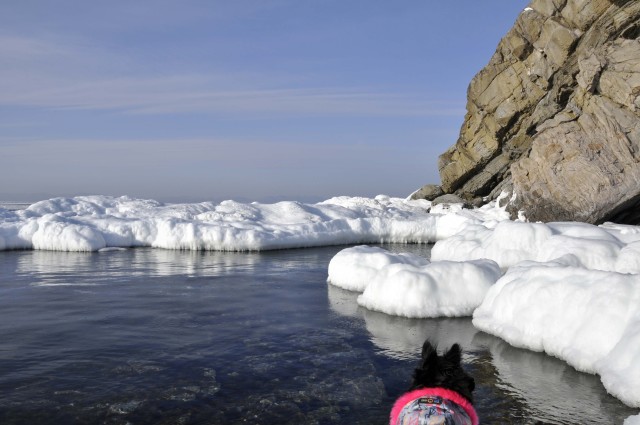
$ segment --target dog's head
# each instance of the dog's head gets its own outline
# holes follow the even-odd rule
[[[474,379],[465,372],[461,366],[461,349],[459,345],[455,343],[444,355],[439,356],[436,350],[428,340],[423,344],[422,353],[422,359],[419,367],[414,370],[413,379],[411,390],[427,387],[428,388],[436,387],[445,388],[456,392],[466,398],[469,402],[473,403],[472,391],[475,387]]]

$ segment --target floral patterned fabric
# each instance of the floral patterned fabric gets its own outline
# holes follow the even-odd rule
[[[438,396],[423,396],[405,405],[398,417],[396,425],[472,425],[472,420],[466,412],[463,407],[452,401]]]

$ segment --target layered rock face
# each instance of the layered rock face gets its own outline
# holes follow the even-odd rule
[[[469,200],[480,197],[494,198],[503,190],[514,192],[515,199],[509,208],[515,213],[521,209],[531,221],[575,220],[596,223],[608,220],[639,223],[640,217],[640,0],[533,0],[517,19],[515,25],[501,41],[489,64],[474,77],[468,89],[467,113],[457,143],[439,157],[439,167],[443,190]]]

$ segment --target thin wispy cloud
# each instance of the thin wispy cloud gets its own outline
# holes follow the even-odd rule
[[[57,109],[114,110],[129,114],[162,114],[185,113],[286,115],[302,115],[423,116],[460,115],[465,112],[462,104],[433,101],[426,101],[418,96],[356,87],[319,87],[281,86],[286,76],[245,75],[241,77],[221,71],[212,76],[195,74],[119,76],[120,70],[112,65],[97,70],[99,60],[89,48],[74,46],[65,48],[44,40],[20,37],[0,37],[0,53],[5,53],[5,60],[14,64],[12,68],[0,69],[0,105],[37,107]],[[269,87],[270,80],[278,81],[278,87]],[[108,52],[109,60],[113,62],[114,52]],[[121,62],[131,62],[130,58]],[[39,67],[33,67],[34,61]]]
[[[59,80],[51,86],[42,80],[37,81],[38,89],[26,87],[15,89],[0,98],[0,104],[7,106],[30,106],[61,109],[110,109],[136,114],[205,113],[237,114],[244,113],[307,115],[346,115],[401,116],[458,116],[465,113],[463,105],[453,105],[449,103],[427,102],[405,95],[381,93],[355,89],[325,88],[286,88],[282,89],[252,88],[231,90],[213,87],[199,77],[176,76],[152,78],[128,78],[112,80],[97,80],[61,85]]]

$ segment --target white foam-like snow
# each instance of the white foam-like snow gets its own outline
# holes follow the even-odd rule
[[[371,310],[383,312],[387,314],[412,318],[469,316],[482,301],[487,290],[502,275],[499,266],[491,260],[478,260],[467,262],[443,261],[431,264],[427,259],[414,254],[405,253],[397,254],[378,247],[357,246],[342,250],[333,257],[328,266],[329,283],[347,290],[364,292],[358,299],[358,304]]]
[[[606,226],[596,226],[583,223],[529,223],[506,221],[499,221],[493,229],[481,224],[468,225],[464,231],[437,243],[432,250],[432,261],[446,260],[465,261],[474,259],[487,258],[495,260],[504,270],[522,261],[548,262],[562,257],[571,256],[577,264],[589,269],[630,273],[640,273],[640,233],[621,233],[622,228],[610,225]]]
[[[94,251],[109,247],[124,247],[147,246],[170,249],[234,251],[261,250],[341,244],[390,242],[405,243],[428,243],[457,233],[468,224],[507,218],[503,210],[490,207],[474,211],[462,210],[446,213],[428,213],[432,203],[424,200],[412,201],[380,195],[374,199],[355,197],[337,197],[315,204],[305,204],[297,202],[283,202],[267,204],[226,201],[219,203],[169,204],[126,197],[86,196],[71,198],[57,198],[36,203],[23,210],[13,211],[0,209],[0,250],[17,249],[31,249],[73,251]]]
[[[499,266],[491,260],[478,260],[467,262],[452,262],[444,261],[420,266],[396,263],[383,267],[366,287],[363,293],[358,299],[358,304],[369,309],[389,314],[411,318],[448,317],[469,316],[482,301],[488,289],[502,275]]]
[[[380,270],[392,264],[407,264],[417,266],[427,265],[429,261],[425,258],[407,253],[394,254],[382,248],[366,246],[355,246],[357,247],[348,248],[341,251],[333,257],[328,266],[328,281],[332,284],[347,290],[360,292],[364,291],[368,284],[376,278],[379,274]]]
[[[463,232],[436,243],[432,251],[431,261],[435,263],[446,260],[465,261],[486,258],[496,261],[506,273],[488,292],[482,304],[474,313],[474,325],[486,332],[496,335],[516,346],[544,352],[563,359],[579,370],[598,374],[607,390],[630,406],[640,407],[640,232],[637,226],[627,226],[608,223],[601,226],[568,222],[543,224],[501,221],[492,228],[479,224],[468,225]]]
[[[492,208],[494,215],[445,206],[431,210],[441,229],[431,253],[430,263],[423,265],[408,264],[388,254],[381,260],[380,253],[361,251],[357,256],[337,255],[341,262],[333,279],[342,286],[365,291],[358,298],[359,306],[403,317],[426,317],[474,314],[474,323],[479,329],[500,337],[516,346],[545,352],[564,360],[579,370],[597,374],[608,391],[630,406],[640,407],[640,227],[609,223],[599,226],[572,222],[538,223],[504,220],[500,208]],[[456,297],[458,305],[452,307],[444,302]],[[479,290],[479,294],[471,295],[472,290]],[[501,278],[498,266],[505,274]],[[475,307],[470,301],[475,295]]]
[[[607,390],[631,406],[640,406],[640,275],[592,270],[560,262],[535,263],[527,262],[511,268],[488,292],[486,298],[475,312],[473,322],[480,330],[499,336],[515,346],[548,353],[564,360],[579,370],[599,374]]]

